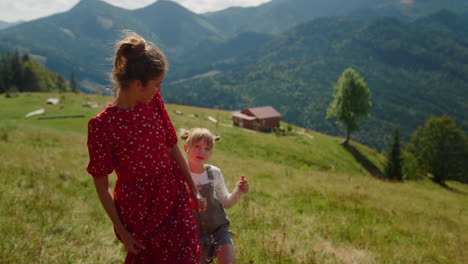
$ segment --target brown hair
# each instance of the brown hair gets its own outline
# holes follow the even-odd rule
[[[204,142],[211,148],[214,146],[215,142],[220,140],[220,137],[213,134],[207,129],[205,128],[192,128],[192,129],[184,131],[181,136],[181,139],[186,141],[189,146],[194,142],[202,141]]]
[[[124,31],[124,37],[115,44],[114,67],[111,74],[111,79],[114,84],[113,93],[116,97],[121,89],[126,89],[131,82],[135,80],[140,80],[144,86],[150,80],[157,78],[167,70],[169,65],[165,55],[154,43],[146,42],[144,38],[133,32],[129,31]]]

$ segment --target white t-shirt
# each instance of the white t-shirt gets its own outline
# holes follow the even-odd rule
[[[214,166],[210,165],[212,172],[213,176],[213,180],[208,179],[208,174],[206,168],[203,173],[197,174],[199,173],[191,173],[192,178],[194,182],[197,186],[207,184],[213,181],[214,185],[214,195],[217,200],[222,204],[224,208],[229,208],[233,206],[241,197],[241,193],[236,186],[233,193],[229,193],[225,185],[224,179],[220,169]]]

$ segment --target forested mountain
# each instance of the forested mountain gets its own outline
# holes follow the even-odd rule
[[[11,22],[1,21],[0,19],[0,30],[17,25],[24,22],[25,21],[21,21]]]
[[[132,29],[150,38],[156,38],[146,25],[137,19],[127,10],[112,6],[101,1],[93,0],[83,0],[69,11],[18,25],[1,31],[0,36],[0,48],[10,50],[17,48],[21,51],[28,52],[35,55],[39,55],[46,66],[67,76],[72,71],[76,73],[78,79],[88,79],[94,82],[103,83],[107,82],[106,76],[111,64],[108,59],[112,56],[113,43],[119,36],[118,30],[125,29]]]
[[[376,0],[273,0],[260,6],[243,8],[241,7],[233,7],[217,12],[204,14],[211,23],[220,29],[225,32],[234,33],[246,31],[252,31],[268,33],[280,33],[285,30],[314,18],[322,16],[335,15],[343,15],[366,6],[376,6]],[[392,0],[382,0],[381,2],[387,2]]]
[[[0,19],[0,30],[8,27],[12,25],[13,24],[8,22],[2,21]]]
[[[461,12],[468,11],[468,1],[462,0],[350,0],[273,0],[260,6],[244,8],[240,7],[234,7],[212,13],[205,14],[208,20],[215,26],[224,32],[233,33],[247,31],[252,31],[268,33],[280,33],[297,25],[321,16],[348,16],[357,18],[372,19],[388,16],[410,20],[436,12],[441,9],[447,9],[456,12]]]
[[[332,87],[345,67],[354,67],[366,79],[374,98],[373,119],[365,123],[356,139],[374,146],[383,146],[383,140],[393,124],[400,123],[403,140],[407,138],[409,134],[430,115],[449,114],[455,117],[464,130],[468,132],[466,99],[467,93],[468,1],[462,0],[328,0],[275,0],[256,7],[244,8],[231,8],[213,13],[198,15],[169,0],[160,0],[149,6],[132,11],[113,6],[99,0],[82,0],[69,11],[0,30],[0,51],[11,51],[17,48],[22,52],[27,52],[46,66],[67,76],[73,71],[85,92],[102,92],[108,81],[114,42],[119,38],[123,29],[132,30],[157,43],[169,57],[171,65],[166,81],[165,95],[170,102],[233,109],[256,105],[271,104],[280,110],[284,120],[331,134],[340,134],[341,130],[333,123],[324,119],[326,108],[331,99]]]
[[[394,0],[392,1],[387,1],[383,2],[375,1],[379,4],[372,6],[366,6],[365,8],[359,9],[350,13],[349,16],[364,19],[375,19],[381,17],[393,17],[402,20],[410,21],[422,17],[426,16],[444,9],[461,14],[462,13],[468,12],[468,1],[462,0]]]
[[[440,33],[449,34],[453,36],[467,40],[468,34],[468,12],[464,14],[460,15],[456,15],[452,12],[445,9],[444,9],[431,15],[426,17],[419,18],[416,22],[417,24],[425,26],[429,28]]]
[[[258,50],[255,56],[250,56],[240,59],[236,67],[210,78],[191,80],[171,85],[165,97],[172,102],[229,109],[237,109],[254,105],[274,105],[282,114],[284,120],[305,126],[323,132],[342,135],[342,130],[330,121],[325,120],[326,109],[332,98],[333,86],[344,69],[351,66],[362,74],[371,90],[374,104],[372,111],[373,119],[364,123],[362,129],[354,138],[376,147],[383,147],[384,140],[394,124],[400,124],[404,140],[431,115],[440,115],[446,113],[456,118],[464,130],[468,131],[468,105],[468,45],[466,33],[457,30],[459,23],[445,23],[438,18],[447,15],[448,10],[415,22],[401,22],[395,19],[387,18],[369,22],[347,18],[328,17],[315,20],[299,26],[270,42]],[[464,19],[451,12],[455,21]],[[439,32],[438,27],[444,27],[445,31]]]
[[[158,43],[164,43],[165,51],[176,56],[184,53],[187,49],[192,47],[202,40],[211,39],[219,39],[221,34],[219,31],[202,17],[194,13],[174,2],[166,0],[159,0],[153,4],[143,8],[136,10],[132,12],[136,18],[140,19],[144,24],[148,26],[149,30],[155,34]]]
[[[9,51],[17,49],[39,56],[44,64],[48,67],[64,74],[74,71],[79,80],[88,80],[95,83],[108,84],[107,74],[111,68],[111,58],[113,54],[113,43],[120,38],[122,30],[132,30],[142,35],[150,41],[156,42],[168,55],[171,59],[178,58],[186,48],[192,49],[200,40],[210,38],[219,39],[217,30],[201,17],[173,2],[165,0],[159,1],[145,8],[132,11],[120,8],[98,0],[82,0],[69,11],[29,22],[0,31],[0,50]]]
[[[254,50],[263,44],[270,37],[264,34],[279,33],[299,24],[320,16],[333,15],[355,16],[368,19],[383,16],[409,17],[414,18],[427,14],[440,8],[461,12],[468,9],[468,2],[463,0],[412,0],[326,0],[273,0],[257,7],[241,8],[230,8],[218,12],[199,15],[192,12],[174,2],[167,0],[160,0],[146,7],[132,11],[113,6],[99,0],[81,0],[77,5],[67,12],[17,25],[0,31],[0,50],[11,51],[15,49],[37,55],[46,66],[65,75],[72,71],[76,72],[78,80],[105,85],[109,84],[107,74],[111,68],[109,59],[112,55],[113,42],[119,38],[121,30],[126,29],[135,31],[156,43],[169,55],[173,67],[168,77],[169,81],[187,78],[194,74],[202,73],[204,68],[199,64],[204,61],[211,63],[224,59],[232,59],[236,56],[246,56],[246,52]],[[88,87],[89,91],[102,88]],[[243,34],[247,32],[258,32],[259,36],[253,33]]]
[[[247,57],[254,53],[265,44],[274,39],[275,36],[269,34],[253,32],[242,32],[244,33],[237,34],[229,38],[211,38],[200,42],[185,53],[184,57],[173,62],[173,71],[171,69],[169,83],[173,80],[179,81],[188,77],[199,74],[202,74],[214,69],[216,71],[228,69],[240,59]]]
[[[218,12],[200,15],[194,13],[174,2],[167,0],[160,0],[146,7],[132,11],[113,6],[99,0],[81,0],[77,5],[67,12],[28,22],[0,31],[0,50],[11,51],[15,49],[37,55],[46,66],[65,75],[72,71],[76,73],[79,80],[88,80],[92,83],[104,85],[109,84],[107,74],[111,68],[110,60],[112,53],[113,43],[119,38],[121,30],[126,29],[135,31],[156,43],[169,55],[173,68],[167,78],[171,81],[188,78],[192,75],[203,73],[206,68],[201,65],[215,63],[220,60],[237,60],[236,56],[245,57],[247,52],[254,51],[272,36],[266,34],[282,32],[293,26],[316,17],[327,15],[351,15],[358,10],[365,10],[355,16],[369,17],[368,11],[372,13],[371,17],[386,15],[402,16],[400,12],[416,17],[441,7],[458,11],[466,10],[468,4],[461,0],[453,0],[445,1],[439,0],[417,1],[383,0],[379,1],[367,0],[273,0],[257,7],[241,8],[230,8]],[[82,85],[90,91],[103,88],[94,88]]]

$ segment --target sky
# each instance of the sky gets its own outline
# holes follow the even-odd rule
[[[0,0],[0,21],[14,22],[21,21],[26,21],[54,14],[67,11],[80,1],[78,0]],[[254,6],[271,1],[269,0],[172,0],[197,13],[201,13],[221,10],[231,6]],[[136,9],[146,6],[155,2],[157,0],[102,0],[113,5],[129,9]]]

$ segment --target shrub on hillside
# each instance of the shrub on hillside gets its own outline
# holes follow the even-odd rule
[[[417,161],[418,166],[418,170],[424,174],[428,174],[432,176],[432,180],[440,184],[444,184],[448,180],[455,180],[463,182],[468,182],[468,166],[466,161],[468,160],[468,140],[464,132],[456,126],[455,122],[448,114],[441,117],[432,117],[422,126],[417,129],[412,136],[411,140],[406,147],[407,151],[413,154]]]

